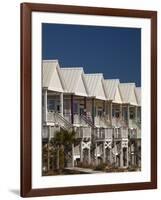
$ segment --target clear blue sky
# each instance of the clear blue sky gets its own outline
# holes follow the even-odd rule
[[[103,73],[105,78],[111,79],[115,78],[119,78],[121,82],[135,82],[137,86],[141,86],[141,29],[135,28],[124,28],[92,26],[73,25],[53,24],[42,24],[42,59],[58,59],[61,67],[83,67],[86,74],[87,73]]]

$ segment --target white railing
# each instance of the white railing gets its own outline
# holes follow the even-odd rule
[[[128,128],[115,128],[114,131],[114,139],[127,139],[128,137]]]
[[[120,118],[112,117],[112,126],[119,127],[121,127],[123,124],[123,120]]]
[[[95,130],[95,134],[97,139],[112,139],[113,133],[113,128],[103,128],[99,129],[101,128],[96,128]]]
[[[108,127],[110,125],[110,121],[109,121],[107,116],[95,116],[94,121],[95,119],[95,125],[101,127]]]
[[[127,139],[128,137],[128,128],[121,128],[121,135],[123,139]]]
[[[79,138],[91,138],[91,128],[89,127],[79,127],[76,132],[76,137]]]
[[[48,111],[47,116],[47,121],[53,123],[54,123],[54,125],[60,126],[66,128],[66,129],[70,129],[72,126],[72,124],[62,116],[61,115],[60,113],[52,111]]]
[[[137,123],[135,119],[129,119],[129,120],[128,124],[130,128],[136,128],[137,127]]]
[[[48,111],[47,114],[47,121],[50,122],[56,123],[56,119],[55,112],[53,111]]]
[[[75,113],[73,117],[74,121],[74,124],[80,124],[80,115],[76,114]]]
[[[64,117],[67,121],[71,123],[71,113],[64,113]]]

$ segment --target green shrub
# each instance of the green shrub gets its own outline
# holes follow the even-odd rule
[[[94,170],[103,171],[106,169],[107,164],[103,163],[99,164],[94,168]]]

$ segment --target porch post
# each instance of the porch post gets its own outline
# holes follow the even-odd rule
[[[82,141],[80,143],[80,162],[83,162],[83,154]]]
[[[74,119],[74,113],[73,112],[75,111],[73,111],[74,97],[75,96],[71,95],[71,122],[73,125]]]
[[[111,165],[112,163],[112,148],[109,148],[109,161]]]
[[[72,144],[72,167],[74,167],[74,144]]]
[[[126,162],[127,160],[126,167],[130,166],[129,165],[129,160],[128,147],[126,149]]]
[[[96,163],[94,164],[98,165],[98,159],[97,154],[98,156],[97,145],[97,141],[95,144],[95,149],[96,159]]]
[[[105,164],[106,160],[106,153],[105,142],[103,142],[103,161]]]
[[[120,153],[120,166],[122,168],[125,165],[123,164],[123,148],[121,143],[121,153]],[[122,142],[121,142],[122,143]]]
[[[135,107],[135,121],[138,122],[138,112],[137,114],[138,110],[138,109],[136,105]]]
[[[122,104],[120,104],[120,120],[122,120]]]
[[[86,117],[87,111],[87,97],[84,97],[84,105],[85,115]]]
[[[95,100],[96,99],[92,98],[92,121],[94,125],[95,123]]]
[[[62,117],[63,115],[63,93],[60,93],[60,111]]]
[[[47,150],[47,169],[49,172],[50,168],[50,153],[49,148],[50,138],[51,132],[51,128],[49,125],[48,130],[48,137]]]
[[[90,152],[90,148],[89,146],[88,153],[88,164],[92,163],[91,162],[91,156]]]
[[[44,121],[47,122],[47,89],[45,89],[44,92]]]
[[[112,100],[110,103],[110,112],[109,114],[110,118],[110,122],[112,126]]]
[[[107,112],[106,111],[106,110],[105,107],[106,109],[105,104],[105,99],[103,102],[103,113]]]
[[[129,103],[127,106],[127,123],[129,127],[129,125],[130,114],[129,107]]]

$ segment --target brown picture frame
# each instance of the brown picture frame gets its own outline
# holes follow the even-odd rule
[[[155,11],[136,10],[122,9],[104,8],[90,7],[68,6],[64,5],[40,4],[30,3],[22,3],[21,6],[21,150],[21,196],[24,197],[40,196],[57,195],[76,194],[87,193],[106,192],[119,191],[134,190],[153,189],[157,188],[157,12]],[[31,54],[32,42],[31,34],[32,12],[48,12],[82,14],[92,15],[107,16],[126,17],[143,18],[147,18],[151,20],[151,182],[146,182],[122,184],[99,185],[87,186],[63,187],[57,188],[53,188],[33,189],[32,186],[32,167],[31,169],[32,161],[32,119],[31,121],[32,113],[32,104],[31,100],[32,94],[31,90],[32,86],[32,82],[31,78],[32,68],[31,60],[32,60]]]

